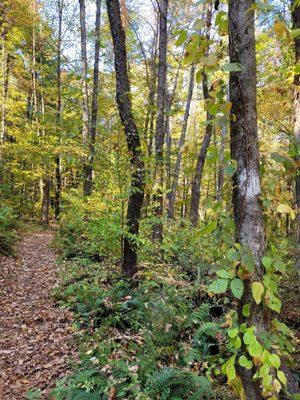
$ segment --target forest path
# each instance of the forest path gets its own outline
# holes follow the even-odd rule
[[[43,392],[42,399],[44,399],[54,385],[56,380],[68,374],[68,360],[76,357],[76,353],[70,327],[71,321],[71,313],[56,307],[52,294],[52,290],[57,280],[56,271],[55,253],[51,250],[50,245],[53,235],[51,231],[25,233],[16,248],[17,257],[0,257],[0,400],[18,400],[25,399],[25,392],[32,387],[37,387]]]

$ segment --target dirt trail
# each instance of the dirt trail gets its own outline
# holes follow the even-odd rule
[[[42,399],[46,398],[56,380],[68,374],[68,361],[76,356],[70,328],[71,320],[71,315],[66,311],[61,310],[56,307],[51,293],[56,281],[56,274],[55,253],[49,248],[52,238],[52,232],[41,232],[25,234],[17,247],[17,257],[14,259],[10,257],[0,257],[0,400],[18,400],[25,399],[25,392],[32,387],[37,387],[43,391]]]

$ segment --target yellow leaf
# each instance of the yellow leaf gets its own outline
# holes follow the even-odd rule
[[[280,37],[285,33],[287,28],[286,29],[286,24],[282,21],[276,21],[274,25],[274,31],[278,37]]]

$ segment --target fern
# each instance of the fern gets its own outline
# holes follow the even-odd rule
[[[213,397],[213,393],[210,382],[206,378],[195,375],[190,372],[171,368],[165,368],[148,379],[146,392],[151,396],[155,396],[160,395],[160,398],[165,400],[186,399],[191,400],[196,398],[200,400],[204,395],[207,396]]]

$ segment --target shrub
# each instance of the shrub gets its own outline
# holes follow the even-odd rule
[[[0,206],[0,254],[5,255],[9,255],[13,254],[13,247],[17,239],[16,228],[17,230],[17,220],[11,208],[6,206]]]

